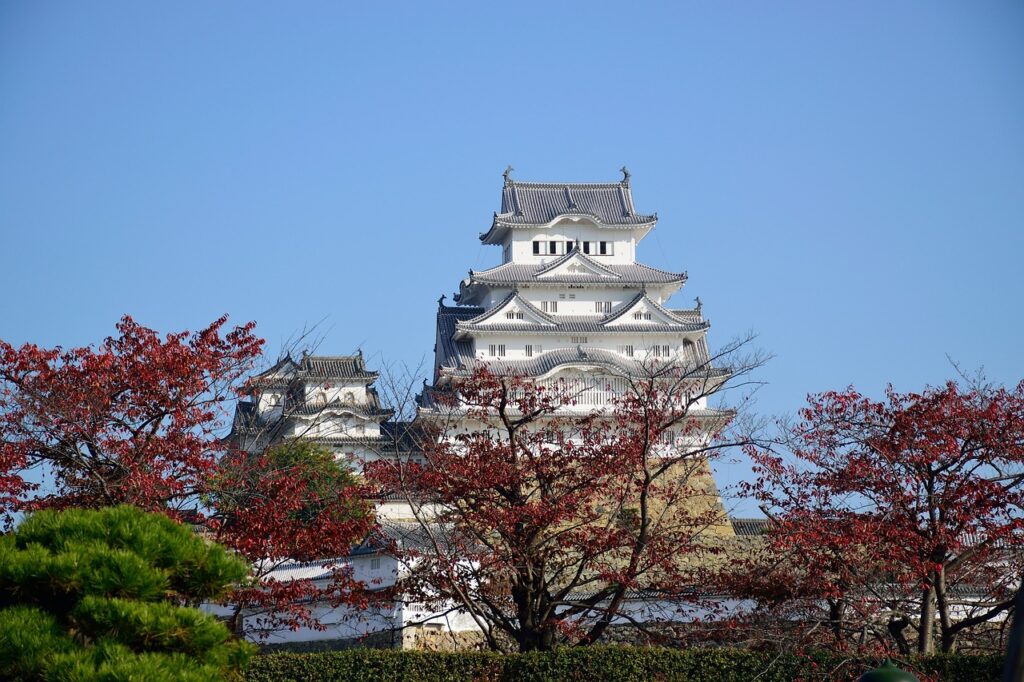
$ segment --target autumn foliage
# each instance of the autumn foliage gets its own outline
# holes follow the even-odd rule
[[[521,377],[500,376],[482,368],[459,382],[452,392],[436,396],[438,413],[470,426],[445,432],[439,420],[423,445],[423,463],[376,462],[369,470],[370,478],[388,490],[400,491],[419,512],[421,542],[397,550],[410,575],[401,586],[417,599],[438,605],[453,604],[472,615],[494,649],[549,650],[559,641],[596,642],[613,622],[629,622],[640,615],[627,611],[626,602],[638,590],[670,607],[646,616],[648,622],[677,617],[694,601],[695,563],[715,550],[697,539],[700,533],[723,521],[724,510],[717,506],[717,491],[709,487],[707,462],[724,443],[714,438],[729,416],[718,413],[715,425],[700,421],[695,408],[709,385],[674,373],[637,381],[613,411],[567,414],[577,406],[578,385],[568,382],[543,385]]]
[[[949,652],[980,627],[1002,617],[1011,608],[1022,568],[1024,513],[1024,382],[1013,390],[983,386],[963,388],[953,383],[919,393],[898,393],[890,389],[883,401],[872,400],[851,389],[812,396],[797,423],[787,429],[784,455],[763,449],[750,449],[760,478],[749,488],[772,518],[765,552],[754,565],[742,567],[739,589],[753,594],[778,617],[795,617],[828,625],[818,630],[835,646],[876,646],[930,654],[936,647]]]
[[[106,339],[97,347],[45,349],[30,343],[17,348],[0,340],[0,501],[8,512],[13,508],[85,506],[92,507],[125,503],[160,512],[193,503],[215,466],[221,446],[217,436],[226,403],[236,398],[235,386],[252,368],[264,342],[253,334],[253,323],[224,331],[226,316],[197,332],[184,332],[162,336],[125,316],[117,325],[118,335]],[[25,480],[25,472],[33,468],[46,479],[43,487]]]
[[[327,587],[307,581],[274,582],[266,577],[280,563],[342,556],[365,538],[373,520],[351,475],[326,452],[300,443],[257,456],[231,451],[222,436],[225,419],[260,357],[263,341],[254,334],[254,323],[228,329],[226,316],[197,332],[183,332],[162,336],[125,316],[117,325],[118,333],[95,347],[44,349],[30,343],[17,348],[0,340],[0,504],[10,523],[12,513],[43,508],[103,507],[125,503],[191,523],[249,560],[255,568],[251,580],[239,585],[227,602],[260,614],[261,624],[319,627],[308,606],[312,599],[360,603],[362,589],[340,565]],[[34,470],[42,485],[28,480]]]
[[[362,496],[365,492],[350,471],[325,448],[305,441],[286,442],[258,455],[235,451],[223,459],[209,498],[215,514],[206,522],[214,539],[253,560],[253,585],[235,590],[230,599],[235,629],[263,635],[278,627],[323,629],[308,606],[310,602],[366,607],[368,595],[363,584],[356,581],[343,562],[324,565],[331,577],[322,585],[309,579],[275,580],[272,573],[286,564],[343,557],[371,531],[374,521],[371,506]]]

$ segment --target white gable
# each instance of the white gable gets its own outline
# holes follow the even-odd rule
[[[537,325],[555,326],[555,322],[524,299],[517,292],[482,315],[469,321],[469,323],[485,326],[492,325],[520,325],[524,326]]]
[[[630,302],[625,304],[623,309],[613,314],[603,326],[611,328],[621,326],[663,326],[667,325],[678,326],[682,324],[681,320],[672,315],[661,306],[645,295],[637,298]]]
[[[574,251],[563,260],[557,261],[547,268],[540,270],[535,277],[540,280],[547,278],[554,278],[570,276],[586,276],[612,280],[621,279],[620,275],[586,257],[578,251]]]

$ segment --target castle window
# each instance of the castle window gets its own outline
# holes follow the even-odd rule
[[[514,320],[516,319],[520,320],[524,319],[524,314],[519,311],[507,311],[506,314],[506,318],[510,320]]]
[[[591,242],[587,242],[586,241],[582,242],[582,249],[584,254],[590,254],[591,250]]]
[[[573,241],[566,241],[566,253],[572,251],[575,246],[575,242]]]
[[[543,301],[541,306],[542,312],[548,312],[553,313],[557,312],[557,301]]]
[[[599,244],[599,255],[612,255],[612,247],[611,249],[612,242],[602,241]]]
[[[564,255],[567,251],[569,247],[573,242],[550,240],[538,240],[533,242],[533,255]]]
[[[633,313],[634,320],[652,320],[651,312],[638,312]]]
[[[631,345],[622,345],[618,346],[618,352],[629,357],[634,357],[634,346],[630,344]]]
[[[586,336],[572,336],[572,344],[585,344],[589,341]]]
[[[498,347],[498,356],[503,357],[506,355],[506,348],[504,344],[499,344]]]
[[[607,313],[611,311],[612,303],[611,301],[595,301],[595,312],[602,313]]]
[[[533,356],[533,345],[531,344],[526,344],[524,348],[525,354],[528,358]]]
[[[371,559],[370,564],[370,569],[375,571],[380,570],[381,566],[381,560],[378,556]]]

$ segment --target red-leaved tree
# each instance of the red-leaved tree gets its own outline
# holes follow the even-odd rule
[[[451,391],[432,393],[433,411],[422,418],[422,462],[383,460],[370,464],[367,476],[383,488],[404,496],[417,516],[417,527],[395,552],[405,568],[400,586],[409,600],[431,604],[433,614],[448,607],[471,616],[493,649],[549,650],[562,640],[586,645],[599,640],[612,624],[629,624],[654,637],[665,631],[658,626],[690,620],[705,560],[721,548],[707,537],[728,522],[710,474],[709,461],[735,443],[724,431],[733,413],[706,409],[706,398],[761,362],[728,371],[667,364],[651,366],[649,376],[625,380],[629,387],[612,405],[591,411],[579,407],[588,391],[607,391],[609,379],[589,379],[585,375],[544,383],[517,376],[498,375],[483,367],[454,382]]]
[[[364,489],[349,469],[324,447],[302,440],[281,443],[258,455],[235,451],[224,457],[208,498],[214,513],[206,522],[214,539],[248,557],[253,564],[252,585],[235,590],[229,599],[235,631],[263,637],[280,628],[324,629],[317,617],[318,609],[340,607],[366,608],[371,594],[366,585],[356,580],[344,560],[352,548],[367,537],[375,524],[371,507],[364,497]],[[289,575],[289,566],[316,561],[320,575],[315,578]]]
[[[30,343],[17,348],[0,340],[0,500],[6,512],[50,506],[102,506],[127,503],[149,510],[166,511],[194,502],[215,467],[222,446],[217,437],[226,403],[236,398],[236,388],[260,354],[263,341],[253,334],[254,323],[225,330],[226,316],[197,332],[180,332],[163,337],[126,316],[117,325],[118,333],[95,347],[45,349]],[[27,472],[34,469],[47,483],[41,487],[26,480]]]
[[[268,575],[283,562],[339,558],[365,539],[373,518],[360,498],[361,488],[345,468],[325,452],[294,442],[275,452],[254,456],[232,451],[220,434],[229,406],[234,403],[259,357],[263,341],[254,335],[254,323],[225,330],[226,316],[197,332],[183,332],[162,336],[125,316],[117,325],[118,334],[95,347],[46,349],[30,344],[16,348],[0,340],[0,501],[9,524],[13,512],[44,507],[100,507],[125,503],[190,521],[249,560],[254,567],[251,583],[240,586],[230,598],[239,625],[244,612],[253,628],[319,626],[314,613],[315,604],[362,604],[364,589],[342,565],[326,566],[327,580],[273,580]],[[29,482],[33,468],[46,482],[42,485]]]
[[[1024,382],[1012,390],[987,386],[962,387],[952,383],[918,393],[898,393],[890,389],[884,401],[871,400],[852,389],[811,396],[799,422],[787,429],[785,457],[764,449],[750,449],[760,478],[750,488],[772,518],[765,549],[748,588],[767,605],[788,610],[801,603],[806,614],[827,603],[826,622],[834,642],[877,643],[925,653],[934,651],[936,631],[940,650],[953,651],[966,633],[981,637],[977,629],[1003,617],[1012,606],[1022,565],[1022,533],[1024,525]]]

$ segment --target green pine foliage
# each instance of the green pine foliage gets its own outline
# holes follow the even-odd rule
[[[233,639],[225,625],[194,607],[203,601],[224,595],[231,585],[247,577],[247,565],[218,545],[210,543],[166,517],[123,506],[98,510],[40,511],[25,519],[13,534],[0,537],[0,678],[15,680],[105,681],[138,680],[220,680],[237,674],[251,654],[251,646]]]
[[[835,681],[856,680],[863,672],[878,665],[881,661],[822,652],[802,656],[729,648],[679,650],[649,647],[595,646],[559,649],[555,651],[504,655],[486,652],[424,652],[358,649],[319,653],[281,653],[255,657],[246,674],[246,682],[324,682],[338,680],[349,682],[482,682],[630,682],[650,680],[680,682],[750,682]],[[931,680],[987,682],[1000,680],[1001,656],[943,655],[904,661],[900,664]]]

